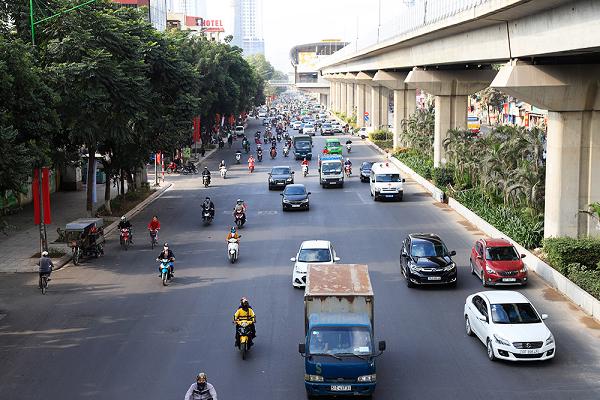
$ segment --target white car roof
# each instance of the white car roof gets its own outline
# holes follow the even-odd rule
[[[303,241],[300,247],[300,249],[328,249],[331,245],[330,241],[324,240],[310,240],[306,241]]]
[[[400,173],[400,171],[393,163],[383,161],[385,162],[376,162],[372,164],[372,168],[371,169],[375,174],[386,173]]]
[[[516,303],[530,303],[528,299],[522,294],[518,292],[514,291],[486,291],[477,293],[488,299],[491,304]]]

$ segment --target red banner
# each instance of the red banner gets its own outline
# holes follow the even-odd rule
[[[157,152],[159,153],[156,153],[155,163],[158,165],[162,164],[161,163],[161,152]]]
[[[32,193],[34,209],[34,223],[39,226],[40,222],[40,207],[39,184],[39,169],[35,168],[32,183]]]
[[[195,142],[199,142],[201,137],[201,121],[199,116],[193,118],[193,141]]]
[[[50,196],[49,168],[45,166],[42,170],[42,202],[44,213],[44,224],[51,224]]]

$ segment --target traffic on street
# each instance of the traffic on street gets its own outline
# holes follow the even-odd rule
[[[303,95],[288,95],[237,127],[229,145],[218,149],[199,166],[197,174],[173,174],[166,177],[173,185],[130,221],[135,237],[125,248],[118,234],[107,235],[103,255],[54,272],[45,296],[39,296],[37,276],[5,275],[0,290],[0,399],[175,399],[195,390],[198,371],[207,373],[197,379],[222,399],[303,399],[310,395],[371,395],[377,399],[600,399],[600,326],[533,273],[518,275],[519,282],[506,281],[493,270],[503,261],[516,261],[515,271],[523,271],[519,256],[503,242],[484,241],[484,234],[445,205],[434,201],[422,187],[390,165],[385,154],[361,137],[330,130],[337,119]],[[317,119],[302,124],[299,108],[307,108]],[[284,122],[280,141],[275,133],[284,113],[295,122]],[[147,227],[155,215],[161,224],[151,235]],[[264,134],[273,127],[273,142]],[[495,287],[484,287],[490,275]],[[258,145],[268,156],[258,157]],[[521,286],[506,286],[502,283],[527,283]],[[490,253],[474,248],[486,245]]]

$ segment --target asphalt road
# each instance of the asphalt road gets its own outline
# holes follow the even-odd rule
[[[464,333],[462,310],[467,295],[482,289],[479,281],[468,272],[468,251],[479,232],[450,210],[435,203],[415,182],[407,181],[405,200],[400,203],[372,203],[367,186],[353,176],[343,189],[320,189],[313,165],[309,177],[301,177],[299,163],[290,158],[263,161],[251,176],[244,165],[231,166],[227,180],[220,179],[215,167],[221,158],[232,164],[234,149],[217,151],[208,164],[213,172],[213,185],[201,189],[201,176],[170,178],[176,185],[133,220],[136,244],[128,251],[119,250],[117,237],[110,237],[105,257],[54,273],[47,296],[39,295],[33,275],[1,275],[0,280],[0,399],[181,399],[198,371],[206,371],[222,399],[304,399],[303,360],[296,351],[303,338],[303,292],[291,287],[292,257],[303,239],[331,239],[343,263],[368,263],[376,297],[376,340],[385,339],[389,348],[378,361],[376,399],[600,399],[600,326],[535,277],[524,291],[541,312],[550,314],[548,324],[557,341],[557,356],[552,362],[520,364],[487,361],[484,345]],[[408,289],[398,270],[399,245],[408,232],[437,232],[458,255],[459,274],[458,289]],[[296,172],[296,182],[306,183],[312,192],[310,212],[282,213],[278,191],[267,191],[267,171],[272,165],[291,164]],[[256,345],[245,362],[235,350],[231,318],[241,296],[248,296],[258,316]],[[157,275],[156,250],[151,251],[144,227],[155,212],[161,219],[160,241],[169,241],[177,259],[175,280],[170,287],[162,287]],[[248,224],[243,229],[239,264],[227,263],[225,236],[232,221],[230,211],[239,196],[249,204]],[[199,207],[205,195],[213,197],[217,210],[215,222],[207,228],[201,222]],[[381,157],[357,138],[351,155],[356,169],[362,160]],[[249,138],[259,125],[253,120],[247,132]],[[316,136],[314,149],[320,149],[324,140]]]

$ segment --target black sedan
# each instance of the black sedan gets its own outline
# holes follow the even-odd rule
[[[282,197],[282,211],[293,210],[298,209],[309,210],[309,196],[312,192],[307,192],[305,186],[302,184],[291,184],[286,186],[286,187],[281,195]]]
[[[268,183],[269,190],[276,188],[285,188],[289,184],[293,184],[294,182],[293,172],[289,166],[276,166],[271,169],[269,174]]]
[[[422,233],[414,233],[407,236],[403,243],[400,256],[400,261],[401,271],[406,280],[407,287],[413,287],[417,285],[446,284],[456,288],[457,280],[457,268],[451,257],[457,254],[455,251],[448,251],[442,240],[436,234]]]
[[[359,174],[361,182],[368,182],[370,177],[371,170],[373,163],[374,162],[363,162],[360,167],[360,171]]]

